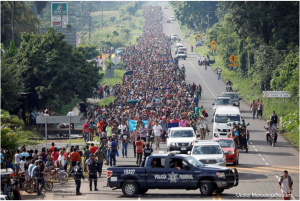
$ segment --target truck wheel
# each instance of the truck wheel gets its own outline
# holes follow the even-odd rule
[[[122,186],[122,191],[124,195],[130,197],[135,196],[138,192],[139,191],[138,186],[136,183],[137,182],[131,181],[126,181]]]
[[[139,194],[144,194],[149,190],[147,189],[141,189],[140,191],[139,189]]]
[[[224,192],[224,189],[219,189],[213,192],[217,193],[215,194],[220,194]]]
[[[200,191],[202,195],[207,196],[211,196],[213,194],[214,190],[214,188],[212,182],[210,181],[204,180],[206,181],[201,181],[200,184]]]

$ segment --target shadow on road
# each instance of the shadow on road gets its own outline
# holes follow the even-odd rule
[[[239,173],[239,180],[253,180],[260,179],[264,179],[268,178],[266,175],[262,174],[244,173]]]

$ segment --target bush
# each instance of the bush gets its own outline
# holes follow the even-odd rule
[[[110,17],[110,21],[113,22],[116,20],[116,17],[112,16],[114,17]]]
[[[131,21],[132,19],[132,17],[128,15],[126,15],[122,17],[121,20],[124,21]]]

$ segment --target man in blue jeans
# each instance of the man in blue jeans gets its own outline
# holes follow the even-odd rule
[[[95,154],[95,156],[97,159],[97,163],[99,178],[101,178],[101,176],[103,164],[104,158],[106,161],[106,156],[104,152],[102,152],[102,148],[100,147],[99,147]]]
[[[42,194],[41,192],[44,187],[45,182],[44,179],[43,175],[44,167],[43,163],[42,161],[38,161],[37,167],[34,170],[34,174],[36,177],[36,186],[37,194],[38,196]],[[39,189],[39,187],[41,183],[41,187]]]
[[[110,152],[110,161],[109,159],[110,163],[110,166],[114,165],[115,167],[116,165],[116,160],[115,158],[117,150],[117,146],[116,141],[115,143],[113,137],[111,140],[110,147],[111,151]]]
[[[123,130],[123,133],[120,137],[120,139],[122,143],[121,146],[122,144],[122,155],[124,159],[124,155],[127,159],[127,154],[128,142],[130,137],[127,133],[126,135],[126,130]]]

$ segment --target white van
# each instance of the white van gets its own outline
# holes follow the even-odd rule
[[[213,121],[213,136],[214,138],[225,137],[230,131],[230,127],[226,124],[229,122],[237,121],[240,122],[242,121],[239,108],[234,106],[221,106],[216,109],[214,117],[212,121]]]

